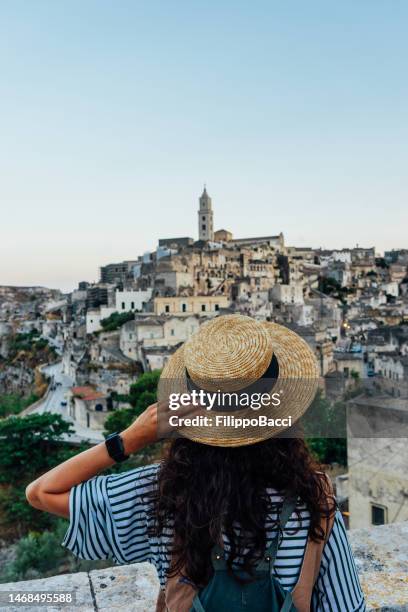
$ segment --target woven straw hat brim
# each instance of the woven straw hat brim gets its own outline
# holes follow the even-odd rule
[[[305,413],[313,400],[319,384],[319,373],[316,358],[308,345],[299,335],[285,327],[271,322],[262,322],[262,325],[269,335],[274,354],[278,360],[279,368],[278,379],[271,390],[271,394],[279,392],[281,401],[280,406],[268,408],[270,417],[281,419],[291,417],[292,425]],[[229,427],[210,428],[209,427],[182,427],[178,431],[181,436],[203,444],[225,447],[249,445],[282,433],[285,429],[281,427],[270,427],[250,426],[243,431]],[[167,401],[171,393],[188,393],[185,356],[185,345],[182,345],[171,357],[164,367],[158,386],[158,401]],[[236,415],[243,418],[250,418],[256,416],[253,409],[245,408],[237,411]],[[211,415],[224,415],[226,414],[212,410]]]

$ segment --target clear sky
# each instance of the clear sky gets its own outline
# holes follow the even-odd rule
[[[197,201],[205,181],[214,206],[215,228],[229,228],[236,237],[284,232],[288,245],[334,247],[374,244],[380,250],[407,246],[408,196],[408,78],[408,2],[404,0],[293,0],[283,1],[103,0],[0,0],[0,284],[43,284],[71,290],[79,280],[97,280],[99,265],[131,258],[155,247],[159,237],[186,235],[197,237]]]

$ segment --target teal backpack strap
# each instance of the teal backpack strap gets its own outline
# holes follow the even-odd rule
[[[268,570],[272,571],[276,557],[280,541],[280,536],[293,512],[296,508],[297,501],[292,498],[285,498],[283,502],[279,518],[279,529],[268,548],[266,550],[264,556],[257,565],[257,569],[262,571]]]
[[[203,607],[199,597],[199,594],[197,593],[194,598],[192,604],[192,610],[194,610],[196,612],[205,612],[205,611],[204,607]]]
[[[213,548],[211,552],[211,560],[214,571],[226,570],[226,563],[224,550],[220,544],[216,544]],[[204,608],[199,597],[199,593],[196,593],[192,603],[192,609],[195,612],[205,612]]]
[[[285,498],[283,502],[282,508],[279,517],[279,521],[280,529],[283,531],[289,519],[296,508],[297,500],[293,498]]]
[[[285,599],[281,608],[280,612],[291,612],[293,609],[293,603],[292,594],[289,590],[286,593]],[[200,612],[202,612],[201,609]]]

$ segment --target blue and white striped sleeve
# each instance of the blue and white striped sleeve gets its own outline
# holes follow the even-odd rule
[[[62,544],[80,558],[91,560],[112,558],[116,563],[122,564],[152,560],[149,536],[146,503],[146,492],[151,482],[145,475],[150,472],[154,479],[155,473],[152,465],[147,468],[140,468],[115,475],[99,476],[73,487],[70,494],[70,524]]]
[[[331,533],[323,551],[321,566],[317,581],[314,588],[312,599],[312,612],[364,612],[366,609],[364,597],[360,584],[357,571],[341,513],[337,511]]]
[[[70,524],[62,544],[77,556],[81,558],[90,560],[105,559],[112,557],[112,547],[108,531],[109,511],[106,487],[108,476],[99,476],[76,486],[71,489],[69,502],[70,514]]]

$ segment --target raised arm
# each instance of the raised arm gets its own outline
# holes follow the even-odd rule
[[[103,442],[73,457],[44,474],[28,485],[26,489],[26,496],[29,503],[35,508],[68,518],[69,514],[69,494],[72,487],[82,482],[92,478],[100,472],[114,464],[108,453],[104,442]],[[133,424],[121,433],[125,453],[130,454],[134,453],[157,440],[157,404],[153,404],[146,409],[136,420]]]

